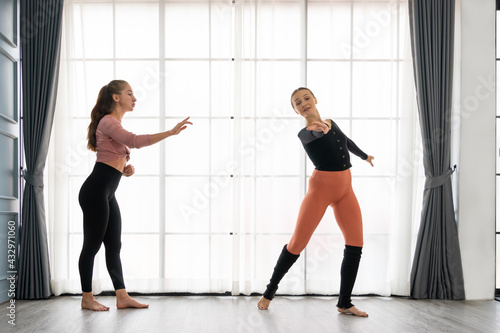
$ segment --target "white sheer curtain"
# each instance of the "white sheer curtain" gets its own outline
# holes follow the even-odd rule
[[[190,115],[195,124],[180,135],[154,146],[132,151],[131,162],[137,168],[134,177],[123,178],[117,193],[123,220],[122,260],[127,290],[141,292],[204,292],[246,294],[263,291],[281,249],[290,238],[312,168],[296,135],[304,124],[290,107],[289,96],[296,87],[309,86],[318,98],[318,108],[324,118],[331,118],[367,153],[375,156],[375,168],[352,156],[354,187],[364,215],[365,243],[355,294],[408,295],[412,251],[420,213],[421,189],[418,131],[414,105],[413,81],[409,51],[406,1],[314,1],[294,0],[266,1],[99,1],[65,1],[65,21],[59,97],[48,165],[47,185],[52,284],[55,294],[80,292],[77,264],[82,241],[82,216],[77,199],[80,186],[91,171],[96,157],[86,149],[86,130],[99,88],[116,77],[130,81],[138,99],[136,110],[124,117],[124,127],[139,134],[169,129],[182,117]],[[332,212],[328,211],[303,255],[283,281],[279,292],[295,294],[337,294],[343,241]],[[94,292],[113,289],[104,264],[103,253],[99,253],[94,270]]]

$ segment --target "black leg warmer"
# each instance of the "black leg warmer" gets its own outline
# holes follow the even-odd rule
[[[336,306],[342,309],[347,309],[353,306],[351,302],[351,294],[353,289],[357,274],[362,251],[362,247],[358,247],[346,245],[344,252],[344,257],[342,262],[341,271],[341,280],[339,297],[338,302]]]
[[[295,255],[291,253],[287,250],[287,245],[285,245],[279,257],[275,267],[274,266],[274,271],[269,283],[266,289],[262,296],[271,301],[274,297],[278,288],[279,283],[283,277],[288,271],[292,265],[296,262],[300,255]]]

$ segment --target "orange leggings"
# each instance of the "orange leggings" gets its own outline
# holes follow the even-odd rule
[[[346,245],[361,247],[363,246],[363,233],[362,218],[359,204],[352,188],[351,175],[350,169],[342,171],[324,171],[314,170],[309,182],[308,191],[301,205],[295,229],[291,239],[287,246],[287,250],[291,253],[296,255],[301,253],[308,243],[312,235],[322,218],[328,206],[332,207],[338,225],[343,234]]]

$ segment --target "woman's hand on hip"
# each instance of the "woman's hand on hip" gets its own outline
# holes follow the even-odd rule
[[[123,174],[124,176],[128,177],[132,176],[135,172],[135,169],[133,165],[129,164],[124,167]]]

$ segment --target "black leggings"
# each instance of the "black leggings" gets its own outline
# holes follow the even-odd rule
[[[84,292],[92,292],[92,279],[94,260],[95,256],[99,250],[102,243],[104,243],[105,249],[106,265],[114,286],[115,290],[125,288],[120,257],[121,241],[121,217],[119,207],[115,197],[115,192],[119,184],[122,173],[109,165],[97,161],[92,172],[82,186],[79,195],[79,202],[83,212],[83,226],[84,238],[83,245],[79,260],[79,267],[82,290]]]

